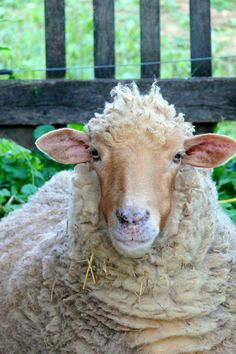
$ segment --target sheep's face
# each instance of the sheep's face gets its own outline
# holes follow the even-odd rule
[[[100,135],[93,137],[91,145],[93,158],[92,164],[99,178],[101,190],[101,209],[107,222],[112,243],[119,252],[126,256],[136,257],[141,256],[148,251],[161,230],[164,228],[171,210],[173,186],[175,178],[181,163],[181,158],[184,153],[184,137],[182,131],[176,129],[169,132],[164,143],[160,143],[157,137],[146,129],[135,129],[131,127],[114,128]]]
[[[98,134],[93,133],[90,135],[70,129],[60,129],[46,134],[38,139],[36,143],[41,150],[59,162],[70,164],[77,164],[85,162],[90,162],[97,174],[100,182],[101,192],[101,209],[107,222],[112,243],[116,250],[124,256],[139,257],[146,253],[151,247],[158,234],[165,226],[172,207],[173,188],[176,175],[181,164],[186,164],[198,167],[207,168],[215,167],[225,162],[236,153],[236,141],[227,137],[214,134],[205,134],[185,139],[180,129],[170,129],[165,138],[165,142],[159,141],[158,137],[147,129],[124,125],[120,127],[110,128]]]

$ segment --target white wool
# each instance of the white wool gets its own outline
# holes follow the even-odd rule
[[[173,209],[166,228],[157,238],[148,254],[139,259],[123,257],[112,247],[105,222],[99,209],[100,193],[98,178],[89,164],[82,164],[73,172],[62,172],[56,175],[48,182],[20,209],[8,215],[0,224],[0,353],[26,353],[131,354],[142,353],[175,354],[188,353],[233,354],[236,350],[236,228],[223,213],[218,204],[215,186],[208,171],[189,167],[182,167],[175,181]],[[91,135],[97,132],[103,133],[113,124],[122,124],[122,114],[127,118],[127,124],[139,123],[139,113],[146,117],[145,124],[153,126],[153,132],[161,135],[167,127],[181,126],[187,136],[192,133],[176,115],[175,110],[165,102],[154,84],[148,96],[141,96],[134,84],[131,88],[118,86],[113,92],[114,102],[106,105],[104,114],[90,121],[88,128]],[[92,269],[96,282],[94,285],[91,269],[85,282],[90,257],[93,255]],[[159,129],[163,123],[164,130]]]
[[[177,115],[174,106],[169,104],[162,96],[159,88],[155,81],[147,95],[141,95],[136,84],[134,82],[129,86],[124,86],[119,84],[110,92],[113,99],[111,103],[106,102],[104,112],[101,114],[95,114],[95,118],[92,118],[87,125],[86,128],[92,136],[95,132],[100,134],[109,131],[110,127],[118,126],[125,127],[125,125],[132,125],[138,128],[144,127],[160,138],[160,142],[164,143],[166,134],[169,130],[177,127],[183,130],[186,137],[191,136],[194,130],[193,126],[191,124],[184,122],[184,117],[182,113]]]

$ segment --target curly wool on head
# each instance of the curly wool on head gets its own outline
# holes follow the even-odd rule
[[[191,137],[195,129],[191,124],[184,121],[184,116],[181,112],[177,115],[173,104],[169,104],[163,97],[160,92],[160,89],[155,81],[152,85],[150,90],[147,94],[142,95],[137,86],[133,81],[129,86],[120,84],[120,83],[111,90],[112,103],[106,102],[103,114],[95,113],[95,117],[90,120],[87,125],[86,128],[89,134],[99,133],[100,134],[107,131],[112,127],[112,128],[120,126],[130,126],[139,128],[143,127],[152,133],[156,135],[161,143],[165,143],[165,136],[169,130],[177,127],[183,130],[186,137]]]

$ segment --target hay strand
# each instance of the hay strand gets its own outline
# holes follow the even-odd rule
[[[94,260],[94,256],[92,253],[88,262],[88,265],[85,276],[82,288],[84,290],[86,287],[88,279],[89,272],[91,272],[92,278],[93,278],[93,282],[96,284],[95,278],[94,275],[92,268],[93,258]]]

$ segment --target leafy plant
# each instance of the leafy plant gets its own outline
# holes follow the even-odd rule
[[[0,139],[0,168],[1,172],[0,177],[0,218],[11,211],[17,208],[22,204],[27,201],[28,197],[32,194],[58,171],[71,168],[71,166],[59,164],[49,158],[40,152],[26,149],[12,141],[7,139]],[[37,128],[34,133],[35,137],[38,137],[48,131],[56,128],[52,126],[42,126]]]
[[[226,165],[216,168],[214,172],[214,178],[217,183],[217,187],[219,196],[219,199],[220,203],[226,212],[234,221],[236,224],[236,173],[235,175],[236,167],[236,159],[233,159],[226,164]]]
[[[236,157],[231,159],[227,164],[220,166],[214,169],[213,177],[217,184],[217,188],[219,197],[219,201],[221,205],[224,209],[226,213],[230,216],[236,224]],[[220,134],[228,135],[235,139],[236,139],[236,122],[224,122],[218,124],[216,128],[216,132]]]
[[[45,134],[49,132],[54,130],[56,128],[52,125],[41,125],[39,126],[34,130],[33,135],[35,139],[37,139],[44,134]]]
[[[83,123],[69,123],[67,126],[68,128],[75,129],[80,131],[84,131],[84,127],[85,127]]]

